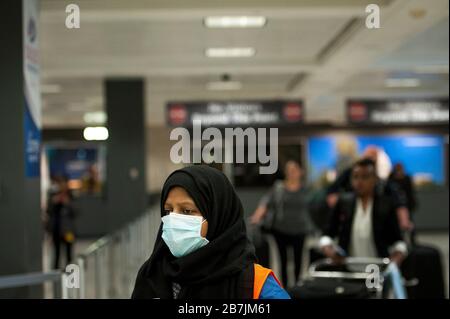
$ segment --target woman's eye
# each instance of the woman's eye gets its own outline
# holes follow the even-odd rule
[[[164,209],[164,213],[166,214],[170,214],[171,210],[169,209]]]
[[[185,209],[184,211],[183,209],[183,213],[188,215],[193,213],[193,210],[189,209]]]

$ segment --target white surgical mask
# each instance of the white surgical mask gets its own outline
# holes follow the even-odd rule
[[[204,246],[210,242],[207,239],[201,236],[201,228],[204,221],[201,216],[191,216],[174,213],[170,213],[169,215],[162,217],[163,226],[162,237],[172,254],[176,257],[182,257]]]

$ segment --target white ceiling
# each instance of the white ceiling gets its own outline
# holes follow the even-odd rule
[[[448,95],[448,0],[404,0],[382,1],[342,0],[286,0],[196,1],[78,0],[81,11],[81,29],[65,29],[65,5],[73,1],[42,0],[40,41],[43,84],[57,84],[61,89],[59,93],[43,94],[43,121],[45,127],[84,126],[83,116],[87,112],[102,110],[104,105],[102,85],[104,77],[121,76],[140,76],[147,79],[147,124],[153,126],[164,125],[164,105],[167,100],[185,99],[276,98],[304,98],[306,103],[308,121],[344,121],[344,100],[351,96],[373,96]],[[254,15],[265,15],[268,19],[267,25],[260,29],[208,29],[203,26],[203,17],[210,15]],[[256,55],[250,58],[214,59],[205,57],[204,52],[207,47],[230,47],[255,47]],[[230,74],[231,79],[241,81],[244,87],[240,91],[214,92],[206,90],[207,82],[219,80],[223,73]],[[368,30],[364,25],[366,4],[374,2],[381,5],[381,30]],[[420,77],[421,84],[419,88],[397,89],[385,88],[384,79],[392,77]],[[425,10],[424,17],[416,18],[410,13]]]

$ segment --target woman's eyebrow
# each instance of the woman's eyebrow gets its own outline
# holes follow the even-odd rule
[[[189,200],[183,200],[185,201],[181,201],[178,203],[183,205],[184,204],[190,205],[194,205],[195,207],[195,203],[193,201]]]

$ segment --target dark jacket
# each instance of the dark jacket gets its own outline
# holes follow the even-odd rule
[[[372,225],[374,243],[379,257],[389,257],[389,247],[398,241],[402,241],[402,237],[397,218],[395,207],[391,197],[383,194],[376,194],[373,200]],[[333,239],[337,237],[339,246],[348,252],[350,246],[353,221],[356,210],[356,196],[352,193],[341,194],[337,203],[332,212],[330,222],[325,234]]]
[[[75,224],[76,212],[73,205],[73,196],[70,192],[69,195],[71,200],[69,204],[55,203],[52,201],[52,197],[56,194],[52,194],[49,199],[47,206],[48,221],[47,226],[47,231],[51,233],[54,237],[57,236],[63,238],[65,234],[69,232],[74,233],[76,232],[75,228]]]
[[[396,187],[403,192],[406,197],[407,205],[408,208],[410,212],[412,212],[416,210],[417,206],[417,201],[414,187],[411,179],[408,175],[400,179],[395,178],[392,173],[389,179],[389,184],[395,187]]]

